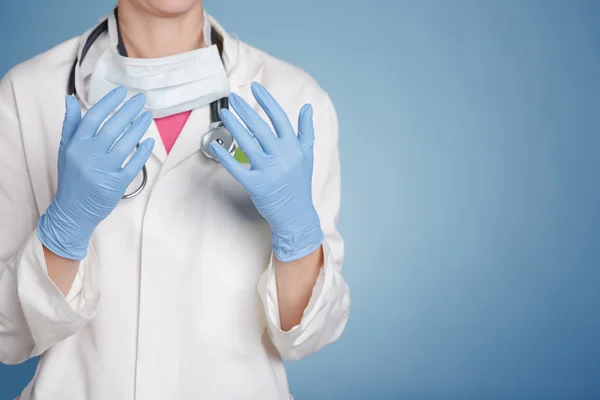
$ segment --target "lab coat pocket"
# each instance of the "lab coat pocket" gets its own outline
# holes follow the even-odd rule
[[[272,246],[270,229],[267,223],[257,211],[248,195],[241,185],[230,176],[222,178],[221,205],[221,226],[219,240],[221,259],[219,266],[221,279],[228,289],[238,291],[255,290],[260,277],[268,265],[270,260]]]

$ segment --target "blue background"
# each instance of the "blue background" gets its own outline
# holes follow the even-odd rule
[[[206,9],[243,40],[309,71],[331,95],[340,117],[343,191],[340,228],[347,242],[345,273],[354,302],[347,328],[340,341],[306,359],[288,365],[292,391],[298,399],[600,399],[600,38],[600,1],[448,1],[254,0],[205,1]],[[87,30],[114,5],[112,0],[5,1],[0,11],[0,76],[13,65]],[[0,366],[0,400],[14,397],[33,375],[34,360],[19,366]]]

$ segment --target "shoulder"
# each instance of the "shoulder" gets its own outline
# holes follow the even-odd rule
[[[253,80],[257,81],[266,88],[285,111],[292,125],[297,129],[298,113],[305,104],[311,104],[314,110],[315,148],[315,159],[317,164],[326,163],[330,160],[335,160],[338,152],[339,128],[336,111],[327,91],[319,84],[313,76],[301,68],[249,45],[241,43],[242,49],[246,54],[245,61],[257,66],[258,72]],[[253,104],[254,100],[247,86],[245,96]],[[259,115],[266,117],[263,112],[259,110]]]
[[[317,81],[311,74],[299,67],[289,62],[269,54],[262,50],[243,42],[239,42],[242,49],[252,61],[260,64],[260,70],[257,75],[257,79],[276,99],[293,100],[302,103],[310,103],[313,107],[317,108],[325,106],[330,101],[328,93]]]
[[[60,87],[64,93],[68,79],[68,75],[74,61],[76,55],[80,37],[78,36],[68,40],[11,68],[0,81],[0,95],[5,96],[7,90],[11,90],[17,102],[20,96],[28,95],[38,98],[49,91],[53,91]]]

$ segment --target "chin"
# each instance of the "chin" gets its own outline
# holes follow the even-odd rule
[[[127,0],[130,1],[134,1],[147,10],[152,13],[160,16],[169,17],[184,14],[196,8],[202,8],[202,0]]]

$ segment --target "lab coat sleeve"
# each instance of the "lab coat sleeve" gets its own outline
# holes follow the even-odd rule
[[[7,364],[17,364],[42,353],[50,347],[75,333],[93,317],[99,298],[97,263],[95,255],[91,247],[88,256],[80,265],[77,276],[69,293],[65,297],[48,277],[42,245],[38,238],[36,227],[39,213],[34,196],[22,138],[20,119],[27,116],[18,116],[12,81],[8,74],[0,82],[0,157],[2,164],[0,171],[0,362]]]
[[[340,203],[340,164],[338,144],[338,126],[337,115],[330,99],[327,95],[325,100],[315,107],[314,127],[315,131],[313,187],[313,201],[320,218],[325,237],[323,244],[324,262],[315,285],[308,305],[304,312],[300,324],[287,331],[283,331],[280,324],[274,259],[272,255],[270,264],[259,280],[258,289],[265,311],[268,331],[271,340],[284,360],[297,360],[317,351],[338,339],[345,328],[349,314],[350,302],[349,288],[341,274],[344,255],[344,242],[337,228]]]

